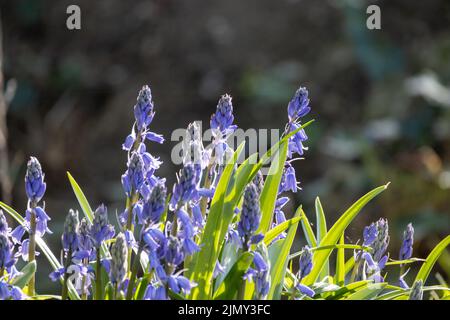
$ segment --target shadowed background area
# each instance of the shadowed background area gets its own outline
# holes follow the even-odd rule
[[[173,184],[178,168],[170,161],[170,153],[176,142],[170,142],[171,131],[201,119],[205,128],[221,94],[228,93],[233,96],[236,123],[242,128],[283,128],[287,119],[286,106],[298,86],[308,86],[315,123],[306,130],[310,138],[304,160],[294,163],[302,188],[285,211],[288,217],[300,203],[314,222],[314,199],[319,194],[330,225],[356,199],[374,187],[391,181],[390,189],[366,208],[347,231],[347,241],[354,243],[361,238],[363,226],[381,217],[389,218],[391,234],[390,254],[396,260],[403,230],[412,221],[416,230],[415,256],[423,258],[450,229],[450,2],[443,0],[415,1],[308,1],[304,0],[192,1],[161,0],[128,2],[116,0],[52,1],[17,0],[0,2],[3,43],[3,106],[7,106],[6,123],[0,106],[0,129],[8,135],[7,144],[0,141],[2,201],[10,203],[21,213],[26,207],[23,178],[27,159],[31,155],[38,157],[46,174],[47,192],[44,198],[54,234],[45,236],[56,253],[60,248],[60,234],[64,218],[69,208],[79,208],[66,177],[66,171],[70,171],[80,184],[93,207],[103,202],[109,206],[110,218],[124,209],[125,198],[119,179],[125,169],[126,155],[120,148],[133,123],[133,107],[139,89],[145,84],[151,85],[156,109],[152,130],[165,136],[165,145],[150,144],[150,152],[165,161],[158,175],[167,177],[169,187]],[[66,27],[66,7],[71,4],[80,5],[82,30],[70,32]],[[366,28],[366,7],[375,3],[381,7],[382,29],[371,31]],[[49,267],[41,255],[37,289],[47,290]],[[450,258],[447,252],[440,260],[438,269],[448,278]],[[294,247],[299,248],[305,240],[300,236]]]

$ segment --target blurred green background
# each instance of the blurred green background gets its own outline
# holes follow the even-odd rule
[[[302,188],[285,212],[290,217],[295,205],[302,204],[314,222],[314,197],[320,196],[330,225],[357,198],[374,187],[392,181],[389,190],[367,207],[347,231],[347,241],[355,243],[362,235],[363,226],[381,217],[389,218],[391,234],[390,255],[396,260],[403,230],[412,221],[416,230],[415,256],[424,258],[435,244],[450,231],[450,2],[445,0],[411,1],[404,0],[374,1],[353,0],[331,1],[293,0],[203,1],[195,0],[121,1],[117,0],[75,1],[1,0],[0,4],[3,45],[4,96],[8,106],[7,121],[8,138],[1,167],[9,173],[1,178],[2,200],[12,204],[21,213],[26,207],[23,179],[27,159],[31,154],[39,158],[46,174],[47,190],[45,200],[54,234],[46,236],[55,252],[59,252],[62,223],[69,208],[79,208],[64,173],[69,170],[80,183],[93,206],[103,202],[108,204],[111,218],[125,207],[120,177],[125,169],[126,154],[121,150],[121,144],[130,130],[133,119],[132,109],[138,91],[143,84],[151,85],[157,113],[151,129],[164,135],[168,141],[163,146],[152,144],[151,151],[165,162],[159,173],[173,183],[177,168],[170,160],[172,130],[185,127],[194,120],[203,120],[206,127],[220,95],[226,92],[233,96],[236,123],[243,128],[284,128],[287,103],[299,85],[309,87],[314,124],[307,129],[310,138],[305,160],[295,163]],[[66,7],[75,3],[81,7],[81,31],[69,31],[66,27]],[[371,3],[381,7],[381,30],[368,30],[366,8]],[[47,280],[50,268],[40,256],[37,290],[52,290]],[[447,251],[437,269],[448,279],[450,260]],[[300,236],[295,245],[298,249],[305,240]]]

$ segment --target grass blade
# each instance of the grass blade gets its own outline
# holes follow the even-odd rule
[[[336,264],[336,273],[335,277],[337,285],[342,286],[345,284],[345,249],[342,247],[337,249]],[[343,246],[345,245],[344,233],[343,232],[340,239],[339,244]]]
[[[310,248],[318,246],[317,245],[317,241],[313,231],[310,223],[304,211],[301,209],[300,215],[301,219],[301,223],[304,234]]]
[[[239,155],[243,149],[245,143],[242,143],[237,149],[233,156],[233,160],[227,164],[218,183],[213,199],[212,198],[210,209],[200,244],[201,248],[200,252],[194,256],[193,261],[195,261],[190,279],[198,284],[193,289],[190,295],[191,299],[207,299],[211,297],[212,277],[216,262],[225,233],[222,234],[221,230],[224,225],[224,215],[227,215],[227,220],[232,218],[233,212],[227,212],[223,211],[225,199],[229,190],[230,181],[232,177],[234,167]]]
[[[327,232],[327,229],[326,220],[323,208],[321,203],[319,197],[316,197],[315,203],[316,219],[316,240],[320,247],[320,242],[325,236]],[[329,275],[329,263],[328,258],[325,263],[325,265],[320,275],[320,279],[322,279]]]
[[[264,240],[263,240],[266,245],[268,245],[284,231],[286,230],[295,223],[297,223],[300,221],[301,217],[295,217],[293,218],[288,220],[282,223],[281,223],[270,230],[265,234]]]
[[[271,260],[271,268],[270,272],[271,276],[271,285],[267,299],[279,299],[281,295],[281,290],[283,286],[286,270],[288,260],[288,256],[297,231],[298,221],[291,225],[287,234],[286,238],[282,240],[282,245],[279,251],[275,260]],[[300,206],[294,217],[300,217],[301,207]]]
[[[422,280],[425,285],[425,283],[434,265],[440,256],[444,251],[446,248],[450,243],[450,235],[447,236],[447,237],[443,239],[440,243],[437,244],[428,256],[416,276],[415,281]]]
[[[358,214],[365,205],[376,196],[385,190],[388,185],[384,185],[374,189],[362,197],[356,202],[344,213],[327,233],[325,237],[322,239],[321,244],[323,246],[336,244],[347,227]],[[313,259],[313,268],[310,274],[301,281],[307,285],[312,285],[318,278],[323,268],[333,249],[331,248],[326,250],[318,250],[314,252]]]
[[[247,271],[251,264],[253,260],[253,254],[249,252],[244,252],[235,263],[217,290],[214,295],[214,300],[229,300],[235,297],[240,286],[244,284],[243,277]]]

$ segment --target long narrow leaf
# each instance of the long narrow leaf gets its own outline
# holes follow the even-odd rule
[[[371,191],[362,197],[356,202],[344,213],[327,233],[321,242],[321,246],[330,245],[335,245],[347,227],[358,214],[365,205],[376,196],[385,190],[388,185],[381,186]],[[312,285],[317,279],[333,249],[326,250],[319,250],[313,253],[313,268],[310,274],[301,281],[307,285]]]
[[[309,246],[312,247],[316,247],[317,245],[317,241],[313,231],[311,227],[311,225],[304,211],[302,209],[300,215],[301,219],[301,223],[304,234]]]
[[[340,286],[344,285],[345,281],[345,251],[343,247],[337,249],[336,264],[336,273],[335,277],[336,279],[336,283]],[[339,243],[341,246],[345,245],[344,232],[341,236]]]
[[[279,299],[281,293],[281,289],[284,283],[284,281],[288,259],[288,257],[292,244],[294,240],[297,229],[298,221],[290,227],[286,238],[282,240],[283,242],[279,253],[275,263],[271,265],[271,271],[270,269],[271,279],[271,285],[268,296],[268,299]],[[294,217],[299,217],[300,215],[301,208],[299,208],[296,213]]]
[[[247,271],[251,264],[253,260],[253,254],[249,252],[245,252],[240,256],[231,269],[217,290],[214,295],[214,299],[219,300],[227,300],[232,299],[235,297],[240,286],[244,284],[243,277]]]
[[[424,284],[425,283],[434,265],[440,256],[444,251],[446,248],[450,243],[450,235],[449,235],[445,238],[438,244],[435,247],[428,256],[426,260],[421,267],[421,268],[417,274],[415,281],[422,280]]]
[[[325,215],[322,205],[320,201],[319,197],[316,197],[315,203],[316,219],[316,239],[319,246],[321,241],[325,236],[327,232],[327,227]],[[320,278],[322,279],[329,275],[329,263],[328,258],[325,263],[325,265],[322,271],[321,270]]]

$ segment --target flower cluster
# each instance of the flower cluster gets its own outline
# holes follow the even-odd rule
[[[28,163],[25,178],[25,189],[28,201],[23,221],[13,213],[20,225],[12,230],[0,209],[0,299],[32,299],[36,297],[33,270],[38,244],[55,268],[49,277],[62,283],[61,299],[129,299],[159,300],[196,297],[202,289],[202,297],[269,299],[286,295],[289,299],[338,298],[338,294],[352,294],[351,290],[341,287],[342,283],[364,280],[377,283],[385,281],[384,269],[389,259],[388,247],[390,239],[388,222],[384,217],[364,228],[362,245],[354,252],[354,266],[350,277],[341,274],[335,281],[329,274],[324,262],[315,252],[334,249],[334,244],[325,245],[309,231],[305,231],[310,246],[305,246],[297,253],[288,256],[289,247],[284,247],[295,239],[290,230],[298,224],[298,216],[288,221],[284,212],[289,201],[288,193],[295,193],[301,190],[293,164],[308,149],[303,145],[308,138],[302,126],[302,120],[311,110],[308,89],[300,87],[287,106],[288,121],[283,136],[285,154],[277,175],[266,179],[261,170],[262,163],[247,166],[228,161],[234,151],[227,141],[235,131],[232,98],[227,93],[221,97],[209,122],[213,141],[207,148],[203,145],[200,125],[195,122],[188,125],[182,146],[183,162],[172,187],[167,186],[166,180],[156,175],[163,161],[151,154],[147,142],[163,143],[165,138],[149,129],[157,113],[150,86],[142,86],[134,106],[134,124],[122,147],[127,153],[125,171],[121,178],[125,201],[118,214],[116,227],[110,222],[107,205],[101,204],[92,212],[86,200],[81,201],[84,217],[76,210],[70,209],[66,217],[61,238],[61,262],[43,244],[42,237],[49,231],[48,224],[49,218],[42,201],[46,188],[40,162],[32,156]],[[412,224],[407,224],[399,254],[399,294],[416,301],[423,298],[424,280],[415,281],[410,289],[405,279],[406,267],[412,260],[414,229]],[[298,256],[298,268],[295,273],[288,261]],[[28,264],[18,272],[16,265],[20,257]],[[310,227],[304,215],[304,230]],[[74,188],[78,198],[82,198],[78,189]],[[1,205],[10,214],[10,207]]]

